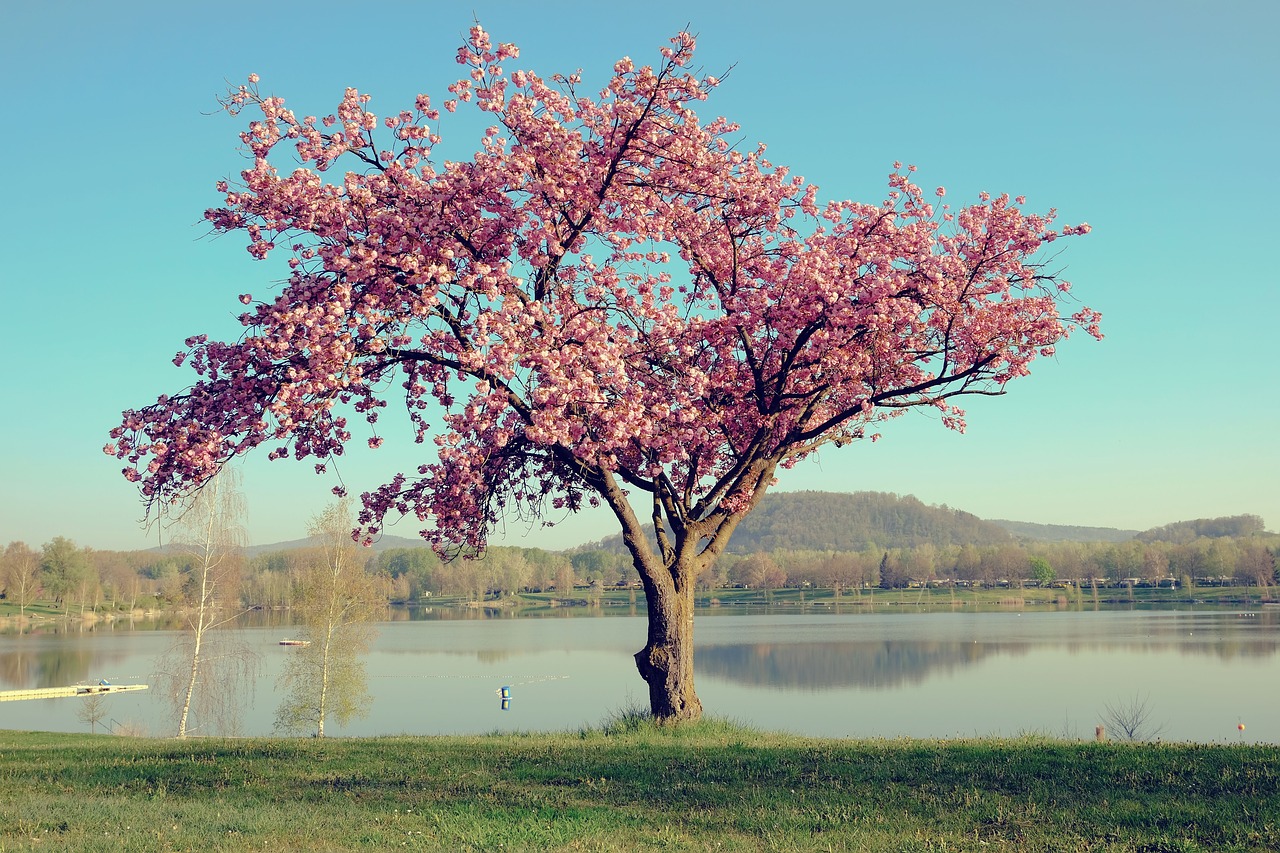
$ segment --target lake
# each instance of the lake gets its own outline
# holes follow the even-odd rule
[[[1035,733],[1091,739],[1107,707],[1145,701],[1162,740],[1203,742],[1280,742],[1280,607],[1252,610],[923,612],[739,613],[700,610],[696,627],[695,681],[706,712],[770,730],[834,737],[962,737]],[[446,618],[460,614],[439,609],[418,611],[411,620],[382,623],[367,662],[372,700],[368,716],[345,727],[326,725],[331,735],[447,734],[519,730],[575,730],[648,698],[631,657],[645,642],[644,616]],[[173,642],[174,631],[134,629],[123,623],[101,623],[93,628],[0,635],[0,690],[70,685],[78,682],[151,683],[158,659]],[[255,693],[243,695],[243,735],[270,735],[278,698],[273,685],[286,656],[297,651],[277,644],[290,630],[269,615],[235,633],[261,656]],[[88,731],[76,714],[83,700],[73,698],[0,702],[0,729]],[[108,697],[105,722],[170,735],[169,713],[155,690]],[[504,711],[498,692],[509,686],[511,699]]]

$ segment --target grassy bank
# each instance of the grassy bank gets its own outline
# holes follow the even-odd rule
[[[821,612],[854,612],[879,608],[929,610],[1036,608],[1087,609],[1104,607],[1163,608],[1175,609],[1198,606],[1264,607],[1277,598],[1274,587],[1199,587],[1191,590],[1146,588],[1098,588],[1096,598],[1091,588],[932,588],[843,590],[839,593],[829,588],[764,590],[723,588],[699,592],[694,602],[699,609],[772,608]],[[436,596],[419,604],[446,611],[468,611],[490,609],[525,612],[560,611],[562,615],[593,615],[599,610],[614,613],[644,612],[646,604],[642,590],[606,588],[598,591],[579,588],[571,596],[555,592],[525,593],[474,601],[465,596]],[[103,608],[83,612],[75,605],[67,612],[48,600],[26,606],[26,619],[19,620],[19,606],[0,598],[0,631],[35,624],[94,622],[115,619],[175,619],[180,610],[136,611]]]
[[[0,732],[0,850],[243,850],[421,849],[432,850],[653,850],[1068,851],[1259,851],[1280,849],[1280,748],[1251,746],[1129,745],[1045,741],[835,741],[762,734],[712,722],[670,732],[639,724],[577,734],[436,738],[157,741],[101,736]]]
[[[930,588],[842,590],[838,595],[830,588],[765,590],[751,589],[717,589],[698,592],[695,603],[699,609],[734,608],[765,608],[796,609],[831,612],[832,608],[847,611],[885,609],[925,609],[929,610],[1035,608],[1092,609],[1096,607],[1183,608],[1199,605],[1261,607],[1273,599],[1272,588],[1240,587],[1197,588],[1189,591],[1151,588],[1098,588],[1096,598],[1090,588]],[[613,611],[645,608],[643,591],[608,589],[565,599],[557,593],[525,593],[500,603],[510,608],[533,609],[557,606],[599,607]],[[461,602],[438,598],[432,603],[445,606]]]

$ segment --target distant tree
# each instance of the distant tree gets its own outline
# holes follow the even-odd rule
[[[104,719],[107,714],[106,701],[108,697],[100,693],[82,696],[78,699],[80,704],[76,713],[79,720],[90,725],[92,733],[96,733],[96,725]]]
[[[186,627],[162,659],[156,681],[173,706],[178,738],[186,738],[194,728],[232,733],[238,729],[240,711],[256,670],[256,656],[239,635],[225,631],[244,611],[239,602],[238,587],[243,561],[243,529],[244,505],[237,471],[226,467],[205,488],[194,495],[170,529],[178,547],[187,555],[180,585]]]
[[[779,565],[771,559],[770,564],[766,564],[760,580],[761,583],[765,589],[774,590],[784,588],[787,584],[788,580],[788,576],[785,570]]]
[[[858,590],[865,586],[877,586],[881,578],[879,570],[883,553],[873,548],[858,552],[837,552],[829,554],[819,560],[815,572],[822,586],[831,586],[834,595],[838,598],[843,590],[850,589]]]
[[[547,590],[553,586],[557,572],[564,566],[570,562],[569,558],[559,553],[538,549],[529,549],[524,553],[530,567],[529,586],[540,591]],[[614,554],[614,567],[618,566],[618,557]]]
[[[9,543],[0,558],[0,582],[9,600],[16,601],[19,607],[19,617],[24,616],[26,607],[34,601],[41,591],[42,562],[41,555],[23,542],[15,541]]]
[[[1274,555],[1269,549],[1258,543],[1249,543],[1240,549],[1240,555],[1236,574],[1247,582],[1258,586],[1264,591],[1264,595],[1268,595],[1266,588],[1273,583],[1277,569]]]
[[[287,733],[313,732],[316,737],[324,737],[326,721],[331,717],[341,726],[367,713],[369,698],[364,658],[376,633],[372,622],[385,607],[386,595],[375,577],[366,572],[361,554],[350,537],[353,521],[349,500],[341,500],[325,509],[312,520],[308,534],[319,542],[312,560],[300,578],[293,611],[301,626],[300,638],[308,644],[291,649],[279,682],[285,697],[277,710],[276,727]]]
[[[1032,556],[1029,561],[1029,574],[1032,579],[1043,585],[1051,582],[1056,579],[1056,575],[1055,571],[1047,559],[1041,556]]]
[[[447,594],[464,596],[473,601],[483,600],[488,588],[488,569],[475,559],[461,559],[451,561],[443,567],[441,573],[443,591]]]
[[[1046,557],[1054,568],[1058,577],[1075,580],[1089,578],[1083,545],[1075,541],[1070,541],[1048,546],[1052,549],[1050,554]]]
[[[955,572],[958,579],[970,581],[981,581],[984,577],[981,552],[975,545],[965,544],[958,550],[955,561]]]
[[[294,564],[297,556],[287,551],[277,551],[257,555],[250,561],[247,576],[242,586],[242,597],[246,604],[271,608],[287,608],[292,602]]]
[[[443,591],[437,575],[440,571],[441,565],[437,555],[429,548],[424,546],[419,548],[390,549],[379,555],[375,562],[375,571],[386,575],[396,581],[404,581],[404,600],[417,600],[425,596]]]
[[[981,553],[981,571],[983,579],[990,586],[999,581],[1006,581],[1013,585],[1021,586],[1025,579],[1029,563],[1027,554],[1021,546],[1014,544],[984,548]]]
[[[1169,562],[1167,554],[1163,547],[1153,545],[1149,545],[1142,549],[1141,566],[1141,576],[1146,580],[1154,584],[1167,577],[1169,573]]]
[[[1141,576],[1143,561],[1144,548],[1142,543],[1138,541],[1130,541],[1109,545],[1102,550],[1100,559],[1106,576],[1114,580],[1119,580],[1137,577]]]
[[[590,549],[571,554],[570,559],[575,575],[586,580],[598,580],[605,583],[615,582],[622,574],[620,566],[621,556],[602,549]]]
[[[1224,537],[1196,540],[1203,543],[1204,562],[1206,571],[1212,576],[1232,578],[1236,575],[1237,564],[1241,552],[1235,541]]]
[[[1170,570],[1178,574],[1186,575],[1193,578],[1208,576],[1205,546],[1208,540],[1201,541],[1184,543],[1171,546],[1166,553],[1170,564]]]
[[[166,608],[180,608],[185,605],[186,581],[194,567],[184,554],[183,558],[170,557],[149,565],[146,576],[152,580],[156,596]]]
[[[522,549],[509,547],[488,549],[480,560],[480,566],[486,570],[487,587],[499,596],[516,594],[524,587],[530,574],[530,567]]]
[[[819,561],[814,554],[807,551],[782,550],[772,553],[773,558],[787,574],[789,583],[799,586],[815,587],[824,585],[819,582],[817,568]],[[722,565],[724,561],[717,561],[717,565]]]
[[[696,586],[699,590],[706,591],[725,587],[728,583],[726,569],[723,563],[718,560],[708,564],[696,579]]]
[[[130,563],[127,553],[116,551],[90,551],[88,556],[99,581],[99,586],[106,601],[116,605],[136,598],[135,590],[139,587],[140,579],[136,570]]]
[[[41,559],[41,581],[43,586],[63,607],[65,613],[69,613],[70,600],[75,594],[84,590],[90,574],[90,568],[87,555],[70,540],[64,537],[56,537],[43,547]]]
[[[914,547],[902,549],[901,558],[902,571],[911,579],[926,585],[935,580],[939,558],[936,548],[932,542],[926,541]]]
[[[909,585],[911,579],[906,572],[899,556],[886,551],[883,554],[879,564],[879,586],[883,589],[905,588]]]
[[[727,572],[727,578],[731,583],[740,584],[753,588],[771,590],[781,588],[786,585],[787,573],[770,554],[759,552],[737,561]]]
[[[555,582],[556,592],[561,595],[572,595],[575,587],[575,573],[571,563],[568,563],[560,567],[556,575]]]
[[[695,38],[681,32],[652,67],[621,59],[593,98],[576,73],[547,80],[518,65],[515,45],[495,44],[478,24],[457,54],[466,71],[444,108],[471,102],[493,126],[474,158],[435,154],[439,114],[427,96],[382,120],[366,110],[369,97],[349,88],[334,116],[318,121],[259,91],[256,77],[227,95],[227,110],[260,112],[241,137],[254,163],[205,216],[217,232],[244,231],[254,257],[290,251],[290,272],[280,294],[258,302],[243,294],[245,333],[226,343],[193,336],[183,357],[201,376],[191,388],[124,415],[107,448],[153,505],[198,487],[229,459],[265,443],[272,458],[315,456],[319,470],[352,439],[348,413],[374,423],[392,400],[403,406],[417,441],[439,451],[364,496],[360,522],[370,538],[401,514],[424,520],[424,533],[443,553],[479,552],[498,523],[512,513],[536,518],[601,503],[614,514],[646,593],[649,631],[636,660],[654,716],[671,723],[697,718],[703,709],[694,689],[692,618],[696,581],[780,474],[822,449],[869,438],[894,414],[915,406],[935,412],[944,428],[964,428],[961,395],[999,395],[1077,327],[1098,336],[1097,314],[1074,303],[1052,267],[1053,241],[1089,232],[1087,224],[1055,227],[1053,214],[1025,213],[1023,199],[983,194],[976,204],[954,208],[912,182],[912,168],[895,164],[883,202],[818,201],[817,187],[768,161],[763,146],[743,151],[739,127],[723,119],[701,122],[693,110],[721,81],[692,71]]]

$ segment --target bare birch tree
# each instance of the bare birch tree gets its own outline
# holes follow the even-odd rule
[[[186,612],[186,628],[178,642],[163,659],[157,680],[171,700],[177,720],[177,737],[184,738],[195,729],[218,729],[228,733],[237,730],[241,705],[256,674],[256,657],[243,641],[222,630],[243,613],[237,591],[242,563],[244,505],[237,472],[226,468],[203,489],[194,495],[173,526],[174,537],[188,558],[181,583]]]
[[[19,617],[25,616],[25,609],[35,598],[41,590],[41,555],[23,542],[13,540],[7,547],[0,558],[0,584],[4,589],[9,600],[18,602],[19,607]]]
[[[376,633],[371,623],[385,605],[386,595],[377,578],[366,573],[360,551],[351,538],[353,523],[350,502],[342,499],[313,518],[308,533],[318,544],[296,583],[293,610],[300,625],[300,637],[306,644],[289,649],[290,655],[279,682],[285,697],[277,711],[276,729],[291,734],[311,732],[317,737],[324,737],[326,720],[331,718],[341,725],[366,714],[369,700],[364,658]]]

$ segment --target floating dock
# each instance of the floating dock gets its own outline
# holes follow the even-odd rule
[[[99,695],[136,691],[148,689],[148,685],[124,684],[120,685],[110,684],[97,684],[93,685],[76,685],[61,687],[20,690],[0,691],[0,702],[11,701]]]

